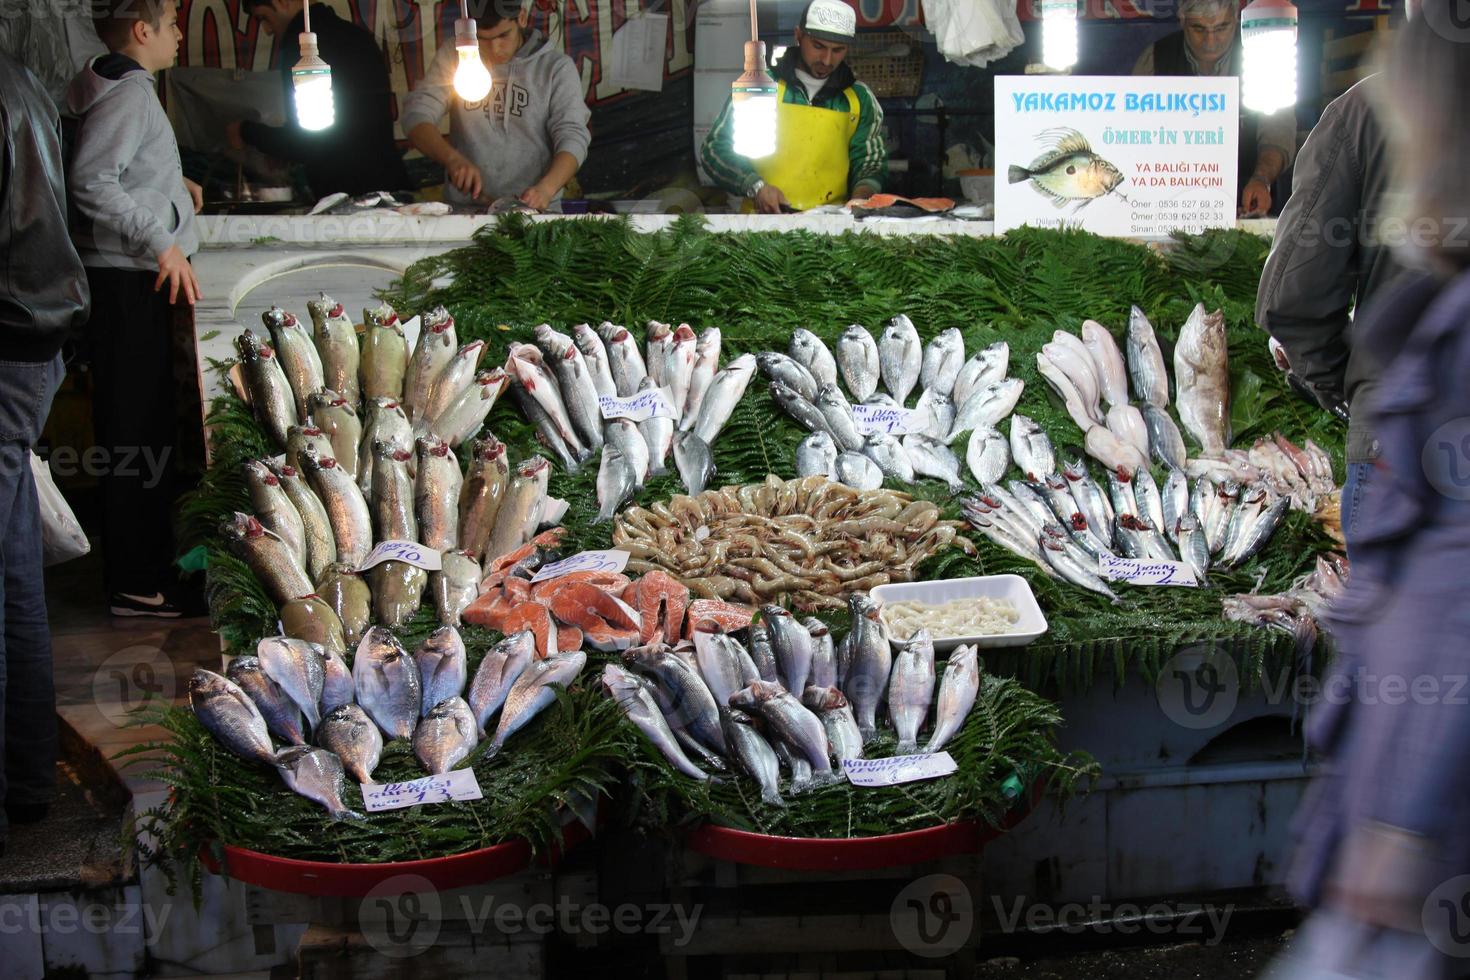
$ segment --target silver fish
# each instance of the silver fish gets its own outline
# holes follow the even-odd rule
[[[836,343],[836,359],[845,386],[854,399],[864,401],[876,392],[880,377],[880,359],[877,345],[869,331],[860,325],[854,324],[846,328]]]
[[[1165,517],[1161,493],[1150,471],[1146,467],[1138,470],[1133,479],[1133,488],[1139,514],[1148,520],[1156,530],[1165,527]]]
[[[715,375],[701,405],[693,430],[705,442],[712,445],[747,389],[757,367],[757,357],[751,354],[741,354]]]
[[[948,395],[942,394],[936,389],[925,389],[918,398],[914,410],[920,420],[920,429],[911,429],[935,439],[942,440],[946,438],[952,427],[957,413],[953,402]]]
[[[321,500],[293,467],[272,465],[272,471],[302,520],[305,548],[305,570],[312,581],[318,580],[324,570],[337,560],[336,547],[329,516]]]
[[[986,385],[972,393],[964,404],[959,406],[954,423],[946,441],[952,443],[964,432],[983,426],[995,427],[1012,412],[1024,390],[1024,381],[1014,378],[1009,378]]]
[[[344,704],[356,703],[355,686],[350,669],[339,652],[325,647],[323,656],[324,676],[323,690],[320,706],[323,719],[334,709]]]
[[[689,494],[694,497],[703,492],[715,476],[716,470],[711,447],[693,431],[676,433],[673,447],[676,468]]]
[[[324,386],[323,367],[320,356],[307,330],[294,315],[273,305],[261,318],[269,333],[280,364],[293,394],[298,418],[305,418],[309,414],[307,402],[309,396]]]
[[[1238,568],[1261,550],[1271,538],[1280,524],[1290,504],[1290,497],[1279,497],[1272,502],[1234,542],[1223,558],[1225,566],[1229,568]]]
[[[635,487],[641,488],[649,474],[651,463],[648,445],[642,437],[638,424],[627,418],[608,419],[604,424],[605,446],[621,453],[632,468],[635,478]]]
[[[545,659],[534,661],[513,684],[505,700],[498,726],[486,754],[491,757],[497,754],[509,737],[522,728],[555,700],[558,690],[563,690],[575,680],[585,666],[586,656],[581,650],[548,655]]]
[[[934,391],[947,397],[952,394],[959,372],[965,361],[963,337],[957,328],[948,328],[940,333],[923,351],[920,374],[920,384],[925,391]]]
[[[1141,309],[1134,305],[1130,311],[1130,317],[1126,342],[1128,369],[1134,392],[1138,399],[1162,409],[1168,407],[1168,374],[1154,329]]]
[[[608,366],[619,397],[629,397],[637,393],[640,385],[648,373],[644,358],[635,338],[625,329],[605,321],[596,331],[607,344]]]
[[[440,306],[420,315],[420,327],[418,337],[406,368],[401,403],[410,422],[414,423],[425,417],[425,411],[433,385],[455,356],[458,342],[453,318],[444,307]]]
[[[609,522],[631,498],[638,487],[637,475],[633,462],[618,449],[607,445],[602,454],[596,486],[599,511],[593,523]],[[702,492],[698,490],[691,489],[691,493]]]
[[[760,678],[758,670],[745,648],[710,620],[695,625],[693,632],[697,668],[718,705],[728,703],[730,695]]]
[[[399,449],[412,453],[414,446],[413,430],[400,403],[392,398],[377,398],[369,401],[366,408],[366,418],[357,451],[357,461],[354,477],[364,496],[371,494],[373,455],[372,447],[375,442],[381,442]]]
[[[364,323],[366,331],[361,350],[360,375],[363,399],[382,397],[397,399],[402,397],[408,357],[407,343],[397,312],[385,304],[377,309],[364,311]]]
[[[362,819],[362,815],[350,810],[342,799],[345,784],[343,764],[337,755],[325,749],[306,746],[292,746],[279,751],[276,756],[276,765],[283,780],[292,791],[324,807],[333,820]]]
[[[773,736],[788,747],[795,757],[810,764],[815,783],[827,783],[835,779],[830,760],[830,747],[823,723],[794,696],[778,684],[758,681],[730,697],[730,707],[756,713],[763,719]]]
[[[429,423],[428,431],[442,438],[452,447],[457,447],[480,431],[489,413],[509,385],[509,377],[501,367],[478,373],[474,379],[444,411]]]
[[[1253,485],[1239,488],[1238,497],[1230,509],[1230,518],[1227,525],[1221,550],[1221,563],[1227,563],[1233,550],[1268,504],[1267,491],[1265,485]]]
[[[1212,531],[1212,524],[1218,525],[1218,500],[1214,483],[1207,478],[1200,478],[1195,483],[1190,493],[1190,510],[1199,520],[1211,554],[1216,553],[1222,538],[1216,537],[1218,530]]]
[[[890,716],[898,735],[897,755],[912,754],[917,751],[917,735],[928,715],[933,700],[935,680],[935,651],[928,629],[921,629],[907,641],[894,660],[887,701]]]
[[[826,688],[834,686],[837,682],[837,668],[834,642],[829,627],[819,619],[811,617],[801,621],[812,639],[813,652],[808,684]]]
[[[667,387],[668,352],[672,345],[673,329],[670,325],[651,320],[646,328],[646,356],[647,372],[659,387]]]
[[[863,437],[858,431],[851,407],[847,399],[836,384],[829,383],[822,386],[819,390],[815,405],[825,420],[827,429],[841,449],[849,451],[860,451],[863,445]]]
[[[778,352],[766,351],[755,356],[760,369],[774,384],[779,383],[792,390],[807,402],[814,402],[817,397],[819,385],[808,370],[796,361],[784,354]]]
[[[420,674],[414,661],[392,633],[381,626],[375,626],[368,631],[358,646],[353,666],[353,676],[360,705],[389,738],[411,739],[421,713],[422,697]]]
[[[284,456],[285,464],[301,470],[301,455],[309,448],[322,456],[332,456],[333,446],[330,439],[325,432],[317,427],[308,419],[304,425],[288,427]]]
[[[883,485],[884,473],[877,463],[864,454],[849,452],[842,452],[836,457],[835,466],[838,482],[857,490],[877,490]]]
[[[475,383],[478,375],[478,367],[485,350],[485,341],[474,340],[460,348],[432,381],[424,401],[419,407],[419,420],[425,430],[434,422],[444,416]]]
[[[1109,490],[1109,498],[1115,515],[1129,514],[1135,516],[1140,514],[1133,488],[1131,474],[1122,479],[1116,472],[1110,471],[1107,475]]]
[[[977,352],[960,368],[950,396],[956,405],[962,405],[976,390],[1004,379],[1007,373],[1009,360],[1009,345],[1004,341],[997,341]]]
[[[823,341],[808,329],[798,327],[793,333],[788,345],[788,353],[791,358],[806,368],[818,385],[837,384],[837,362]]]
[[[381,734],[377,726],[357,704],[347,703],[335,708],[324,716],[318,738],[322,747],[338,756],[345,770],[361,784],[372,783],[372,776],[380,761],[383,743]]]
[[[803,691],[810,673],[814,651],[814,642],[809,631],[781,606],[769,604],[760,607],[761,617],[771,640],[782,682],[789,691]]]
[[[244,464],[245,481],[254,515],[262,526],[276,535],[304,562],[306,555],[305,530],[301,516],[277,477],[263,461],[251,460]]]
[[[322,362],[324,387],[340,394],[351,406],[356,407],[361,401],[359,376],[360,360],[360,344],[354,324],[346,314],[343,306],[323,292],[317,300],[308,301],[307,308],[313,322],[313,340]]]
[[[313,732],[320,724],[320,705],[325,679],[325,670],[321,648],[306,641],[282,637],[271,637],[262,640],[257,644],[256,653],[263,670],[301,710]]]
[[[232,660],[226,672],[226,678],[243,690],[257,708],[269,731],[288,743],[299,745],[306,744],[302,715],[298,706],[263,669],[257,656],[239,656]]]
[[[1101,381],[1096,372],[1091,355],[1084,344],[1076,336],[1061,330],[1056,330],[1051,342],[1043,345],[1042,353],[1061,369],[1073,383],[1079,394],[1089,417],[1100,423],[1104,417],[1100,407]]]
[[[1045,487],[1010,481],[1006,486],[1013,496],[1018,508],[1023,510],[1029,517],[1027,524],[1036,528],[1038,533],[1047,524],[1056,522],[1058,518],[1044,493]],[[991,487],[992,492],[997,488]]]
[[[1210,565],[1210,552],[1199,521],[1193,514],[1187,513],[1178,519],[1176,533],[1181,559],[1194,573],[1201,586],[1207,584],[1207,575]]]
[[[1183,469],[1187,460],[1186,447],[1182,436],[1172,418],[1165,409],[1146,403],[1140,408],[1146,428],[1149,446],[1152,456],[1173,469]]]
[[[485,549],[484,560],[486,564],[522,546],[531,539],[540,523],[548,485],[550,468],[548,461],[541,457],[532,457],[521,464],[514,473]]]
[[[852,593],[847,597],[852,626],[849,644],[850,663],[842,691],[852,704],[865,742],[871,739],[876,732],[876,717],[878,706],[883,702],[889,680],[892,656],[888,630],[880,615],[879,608],[865,593]]]
[[[1092,478],[1080,459],[1063,467],[1062,475],[1067,481],[1073,499],[1089,526],[1099,537],[1107,547],[1112,548],[1113,512],[1106,495]]]
[[[1089,590],[1105,596],[1115,603],[1120,601],[1116,595],[1099,576],[1087,568],[1068,552],[1054,537],[1043,534],[1038,542],[1043,556],[1052,569],[1066,580]]]
[[[682,749],[663,716],[646,681],[616,665],[610,663],[603,666],[602,683],[606,694],[617,703],[625,715],[678,771],[699,781],[707,780],[709,776],[689,759]]]
[[[375,540],[418,540],[418,526],[414,505],[414,483],[409,474],[409,461],[413,458],[411,453],[375,440],[374,445],[374,472],[370,505]]]
[[[679,427],[683,429],[692,429],[698,420],[704,399],[717,373],[722,342],[721,330],[711,326],[701,333],[696,348],[695,359],[690,378],[688,393],[682,406]]]
[[[839,771],[847,760],[863,758],[863,737],[848,700],[835,686],[812,685],[807,687],[802,699],[804,705],[818,716],[823,725],[833,756],[837,760]]]
[[[835,480],[838,449],[831,435],[824,430],[808,434],[798,445],[796,453],[796,467],[798,476],[820,475]]]
[[[755,726],[755,719],[747,713],[722,704],[718,710],[722,730],[730,751],[731,758],[737,768],[756,782],[759,787],[763,801],[774,806],[786,806],[779,792],[779,762],[777,754]]]
[[[469,469],[462,483],[458,505],[459,546],[477,563],[482,557],[496,522],[499,511],[506,497],[510,478],[506,447],[491,434],[477,441],[472,446]]]
[[[922,366],[922,345],[916,329],[907,316],[899,314],[886,323],[878,343],[880,371],[884,385],[900,405],[905,403],[909,394],[918,382]]]
[[[414,653],[414,661],[420,673],[422,700],[421,710],[425,715],[434,706],[449,698],[459,696],[464,690],[468,674],[466,648],[458,630],[452,626],[441,626],[430,634]]]
[[[349,474],[355,478],[362,433],[362,426],[354,407],[346,398],[331,390],[322,389],[307,396],[308,413],[317,426],[327,435],[332,447],[332,455],[349,468]]]
[[[1042,480],[1056,472],[1056,454],[1051,442],[1038,423],[1025,415],[1013,414],[1010,420],[1010,451],[1018,466],[1026,475],[1028,480],[1037,481]],[[996,482],[992,479],[980,482]]]
[[[1085,320],[1081,328],[1082,340],[1091,358],[1102,396],[1110,407],[1128,403],[1127,372],[1122,353],[1109,330],[1093,320]]]
[[[958,490],[962,485],[959,460],[945,442],[917,433],[909,433],[902,438],[902,449],[912,465],[915,476],[928,476],[944,480],[952,490]]]
[[[540,350],[533,345],[511,344],[506,370],[512,380],[512,389],[524,411],[537,427],[543,439],[558,455],[580,463],[590,457],[591,451],[580,440],[574,431],[556,379],[544,363]]]
[[[220,531],[233,552],[249,566],[274,601],[282,603],[314,591],[299,558],[289,545],[273,533],[268,531],[253,517],[237,512],[231,518],[220,525]]]
[[[725,754],[728,750],[720,724],[718,707],[707,685],[696,667],[661,644],[631,648],[622,654],[625,663],[655,680],[654,694],[662,713],[682,746],[695,751],[708,761],[711,753]]]
[[[655,415],[636,423],[639,432],[645,443],[649,462],[648,473],[655,476],[662,475],[667,472],[666,461],[672,449],[676,427],[673,419],[660,415]],[[658,389],[652,378],[645,376],[639,386],[639,393]]]
[[[874,463],[881,472],[882,476],[904,484],[911,484],[915,478],[915,471],[909,455],[898,438],[883,432],[874,432],[869,434],[863,445],[862,454]],[[842,475],[839,467],[839,480],[852,486]],[[838,460],[840,465],[842,458],[840,454]]]
[[[1228,367],[1228,346],[1223,314],[1219,311],[1206,315],[1203,304],[1197,304],[1180,331],[1174,354],[1176,399],[1182,425],[1200,444],[1206,456],[1219,456],[1231,443],[1230,401],[1230,383]]]
[[[478,728],[473,714],[464,700],[456,695],[440,702],[427,711],[415,731],[412,740],[415,755],[428,773],[435,775],[447,772],[469,757],[479,742]]]
[[[903,408],[887,392],[876,392],[863,401],[862,404],[875,407],[890,409],[894,409]]]
[[[972,432],[967,449],[966,462],[976,481],[982,485],[999,482],[1012,462],[1009,441],[992,426],[977,426]]]
[[[808,431],[830,431],[825,415],[814,403],[795,389],[779,381],[771,381],[769,385],[770,394],[779,407]]]
[[[929,741],[923,750],[925,754],[939,751],[960,731],[977,697],[980,684],[980,672],[977,647],[971,645],[962,645],[953,650],[948,659],[939,687],[935,726]]]
[[[595,452],[603,445],[602,418],[598,393],[593,376],[581,352],[570,338],[547,328],[550,338],[547,345],[552,352],[546,359],[556,378],[561,399],[578,441]]]
[[[190,706],[196,717],[221,745],[240,758],[269,765],[275,765],[274,753],[266,723],[255,704],[241,688],[226,678],[203,668],[196,668],[190,680],[189,689]]]
[[[487,652],[477,669],[469,688],[467,699],[481,733],[486,731],[489,719],[501,708],[514,683],[535,658],[536,649],[534,634],[529,630],[521,630],[505,637]]]
[[[663,383],[671,392],[671,403],[681,415],[686,404],[692,382],[695,363],[698,357],[698,342],[695,332],[686,324],[681,324],[672,334],[666,356],[666,364]]]
[[[585,323],[574,326],[572,330],[572,340],[582,354],[599,396],[603,395],[614,397],[618,396],[617,386],[612,374],[608,350],[603,340],[590,325]]]
[[[1163,487],[1161,504],[1164,528],[1169,537],[1177,543],[1178,537],[1177,525],[1181,518],[1190,513],[1190,503],[1188,481],[1181,470],[1171,469]]]
[[[299,422],[294,395],[274,349],[247,329],[236,340],[248,393],[255,415],[277,446],[285,448],[289,428]]]
[[[414,499],[420,542],[434,551],[442,551],[456,546],[458,539],[458,516],[463,477],[457,458],[444,441],[437,436],[429,435],[417,439],[418,474],[415,482]]]

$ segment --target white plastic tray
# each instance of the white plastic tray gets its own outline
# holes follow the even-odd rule
[[[911,583],[881,585],[871,589],[870,596],[881,605],[892,602],[915,601],[930,604],[940,604],[962,599],[985,597],[1009,600],[1019,612],[1019,618],[1012,632],[980,636],[934,637],[935,650],[944,651],[963,644],[972,644],[982,648],[1010,647],[1027,645],[1047,631],[1048,624],[1027,581],[1019,575],[1008,574]]]

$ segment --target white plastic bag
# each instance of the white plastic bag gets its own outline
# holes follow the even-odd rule
[[[90,550],[90,544],[67,502],[55,484],[48,463],[42,460],[32,451],[30,455],[31,470],[36,484],[41,516],[44,565],[51,566],[86,555]]]
[[[935,36],[940,53],[951,63],[981,68],[1000,59],[1025,41],[1013,3],[1008,0],[922,0],[925,21]]]

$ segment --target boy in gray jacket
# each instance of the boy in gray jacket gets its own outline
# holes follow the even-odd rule
[[[516,198],[541,211],[557,198],[585,159],[590,139],[587,109],[578,72],[570,57],[549,47],[540,31],[528,31],[528,12],[522,9],[514,17],[505,0],[489,5],[477,31],[481,58],[493,77],[492,93],[484,100],[467,105],[452,89],[459,54],[452,43],[441,45],[425,77],[403,101],[400,122],[411,144],[446,169],[445,200],[452,204],[488,203],[504,197]],[[451,120],[448,140],[441,136],[438,125],[447,111]]]
[[[85,267],[93,301],[87,336],[93,368],[93,417],[96,440],[109,459],[100,481],[103,494],[103,559],[113,615],[176,617],[182,614],[172,575],[172,468],[177,428],[171,358],[175,302],[195,303],[200,290],[188,258],[199,246],[194,216],[202,202],[201,189],[183,176],[176,139],[156,94],[154,73],[175,63],[180,39],[175,0],[108,0],[95,8],[94,25],[110,53],[94,60],[75,77],[67,92],[68,108],[80,118],[67,179],[74,212],[73,239]]]

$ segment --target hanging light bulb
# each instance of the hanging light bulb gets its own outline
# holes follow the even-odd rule
[[[481,60],[475,20],[467,16],[467,0],[463,0],[462,10],[466,15],[456,20],[455,29],[456,47],[460,61],[454,76],[454,89],[463,100],[470,103],[479,102],[485,99],[489,93],[492,85],[492,76]]]
[[[1077,25],[1077,0],[1040,0],[1040,12],[1042,24],[1042,60],[1047,67],[1056,71],[1064,71],[1076,64],[1078,52]]]
[[[291,71],[298,122],[304,130],[317,131],[331,127],[335,120],[330,66],[319,57],[316,35],[310,29],[310,0],[304,4],[304,31],[299,36],[300,58]]]
[[[1254,0],[1242,11],[1241,30],[1243,49],[1242,103],[1245,108],[1268,114],[1295,105],[1297,100],[1297,8],[1287,0]]]
[[[774,80],[767,72],[765,66],[765,44],[759,40],[758,32],[756,0],[750,0],[751,41],[744,43],[744,71],[732,85],[733,148],[736,153],[749,159],[759,159],[772,155],[776,149],[777,107],[778,88]]]

